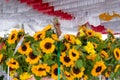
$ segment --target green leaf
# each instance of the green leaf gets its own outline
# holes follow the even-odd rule
[[[41,78],[37,76],[35,76],[35,79],[37,80],[41,80]]]
[[[78,59],[75,63],[75,67],[81,68],[82,66],[83,68],[83,61],[79,59],[79,61]]]
[[[46,33],[46,37],[51,37],[51,35],[55,32],[52,30],[48,30]]]

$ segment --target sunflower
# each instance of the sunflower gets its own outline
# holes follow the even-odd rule
[[[53,52],[55,49],[55,45],[53,44],[54,42],[54,40],[50,38],[46,38],[40,42],[40,48],[41,48],[43,52],[48,53],[53,53]]]
[[[95,32],[93,30],[89,29],[87,30],[86,31],[86,35],[89,36],[94,36]]]
[[[115,48],[114,51],[114,57],[117,59],[115,60],[120,60],[120,49],[119,48]]]
[[[18,78],[14,78],[11,80],[18,80]]]
[[[52,25],[50,24],[48,25],[41,31],[45,32],[51,29],[52,27]]]
[[[59,40],[56,34],[52,34],[52,38],[57,41]]]
[[[96,31],[94,36],[98,37],[101,41],[102,40],[102,36],[101,33],[97,32]]]
[[[76,50],[74,48],[69,50],[69,55],[71,60],[75,61],[80,57],[80,53]]]
[[[97,44],[93,42],[92,44],[93,44],[95,50],[97,48]]]
[[[38,63],[39,59],[40,61],[41,56],[38,56],[33,53],[33,51],[28,54],[26,59],[24,60],[30,64],[34,64]]]
[[[114,72],[117,72],[120,67],[120,64],[118,64],[117,66],[116,64],[116,68],[115,66]]]
[[[12,77],[17,76],[17,74],[16,70],[10,70],[10,76]]]
[[[68,56],[64,53],[62,53],[62,56],[61,54],[60,59],[61,63],[67,67],[69,67],[74,64],[73,60]]]
[[[108,57],[108,53],[105,52],[107,51],[102,50],[100,53],[101,57],[104,58],[108,58],[109,56]]]
[[[98,54],[90,54],[85,57],[88,59],[94,61],[96,59],[97,55]]]
[[[24,34],[25,33],[23,29],[20,29],[18,32],[18,41],[21,39]]]
[[[82,78],[82,77],[84,74],[84,69],[85,71],[84,67],[80,68],[73,66],[72,69],[72,73],[75,79],[76,78]]]
[[[106,67],[103,61],[98,61],[98,63],[97,61],[93,67],[92,71],[91,72],[92,76],[97,76],[101,74],[106,68]]]
[[[18,32],[15,30],[11,31],[13,32],[8,36],[8,43],[11,44],[15,43],[16,39],[17,41]]]
[[[10,68],[14,69],[18,69],[19,68],[19,64],[16,60],[12,58],[13,59],[11,59],[7,62],[6,63]]]
[[[31,49],[30,46],[28,42],[26,43],[25,43],[19,47],[18,52],[19,52],[24,55],[24,54],[27,55],[32,51],[32,47]]]
[[[65,47],[62,51],[62,52],[66,52],[70,47],[70,43],[65,42],[65,44],[64,42]]]
[[[87,75],[83,75],[83,80],[88,80],[88,76]]]
[[[43,77],[41,76],[45,76],[48,75],[46,74],[50,72],[50,67],[46,64],[41,64],[37,65],[35,66],[36,65],[32,66],[31,70],[32,72],[33,73],[37,76]]]
[[[105,77],[108,78],[110,76],[111,72],[110,71],[106,71],[108,72],[105,72]]]
[[[37,40],[44,39],[46,34],[44,31],[39,31],[34,34],[34,39]]]
[[[27,72],[25,72],[20,75],[20,80],[27,80],[32,77],[31,76],[28,72]]]
[[[71,34],[68,34],[64,35],[64,37],[69,43],[74,44],[75,42],[75,36]]]
[[[58,65],[56,64],[55,63],[52,67],[52,72],[51,76],[54,80],[58,80]],[[60,79],[62,77],[61,73],[60,75]]]
[[[3,58],[3,54],[0,54],[0,63],[1,63]]]
[[[72,74],[66,71],[65,70],[64,74],[67,80],[74,80],[74,78]]]

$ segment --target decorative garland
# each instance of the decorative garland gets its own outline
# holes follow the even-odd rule
[[[25,34],[24,30],[14,30],[9,34],[7,38],[0,38],[0,44],[1,42],[0,51],[0,65],[7,74],[7,69],[9,66],[10,77],[14,80],[26,80],[32,77],[31,76],[31,75],[35,77],[37,79],[35,80],[39,80],[45,77],[50,77],[56,80],[61,80],[59,79],[66,80],[76,80],[81,79],[86,80],[90,79],[91,80],[95,80],[99,79],[99,76],[102,75],[113,80],[113,78],[118,78],[120,74],[120,38],[115,38],[112,32],[108,30],[108,37],[104,40],[102,40],[101,34],[90,29],[87,29],[85,26],[80,28],[78,32],[80,33],[76,36],[71,34],[65,34],[62,40],[59,40],[54,32],[51,25],[47,25],[43,30],[37,32],[32,36],[28,35],[30,34]],[[14,55],[14,52],[17,45],[20,41],[24,35],[24,39],[22,43],[18,49]]]

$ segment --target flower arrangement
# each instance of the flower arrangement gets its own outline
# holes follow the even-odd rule
[[[108,37],[104,40],[102,40],[101,34],[90,29],[88,29],[84,26],[82,26],[79,30],[79,35],[76,36],[71,34],[65,34],[62,40],[59,40],[51,25],[47,25],[43,30],[36,32],[33,36],[29,36],[31,35],[25,33],[24,30],[14,30],[6,37],[0,39],[0,45],[3,47],[0,47],[0,66],[2,66],[3,70],[10,75],[13,80],[27,80],[31,78],[31,75],[35,77],[36,80],[39,80],[45,77],[50,78],[48,77],[55,79],[53,80],[58,80],[59,77],[62,80],[76,80],[81,79],[86,80],[90,79],[91,80],[97,80],[100,75],[102,75],[106,77],[107,78],[118,78],[120,74],[120,38],[115,38],[112,32],[108,30]],[[58,68],[60,67],[60,72],[59,70],[60,74],[58,74]],[[60,49],[60,56],[58,56],[58,52]],[[18,50],[16,47],[19,44]],[[58,42],[60,45],[60,47],[58,47]],[[21,40],[21,39],[23,39],[22,43]]]

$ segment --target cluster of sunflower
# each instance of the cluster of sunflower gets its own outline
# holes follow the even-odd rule
[[[120,74],[120,40],[119,38],[115,38],[113,34],[109,29],[108,33],[108,37],[104,40],[102,40],[102,35],[99,33],[87,28],[84,26],[80,27],[79,31],[77,32],[80,33],[76,36],[71,34],[66,34],[64,35],[62,40],[59,40],[51,25],[47,25],[45,28],[40,31],[36,32],[33,36],[30,35],[25,33],[24,30],[14,30],[6,37],[0,39],[0,66],[2,66],[4,71],[9,72],[9,74],[13,80],[26,80],[30,78],[31,78],[31,74],[35,76],[36,80],[39,80],[44,77],[50,77],[56,80],[59,78],[62,80],[76,80],[80,79],[87,80],[97,80],[100,75],[102,75],[106,77],[107,78],[118,78]],[[16,52],[15,52],[17,44],[19,44],[19,46]],[[60,68],[60,74],[58,74],[59,66]],[[21,39],[23,39],[22,43],[20,46]],[[60,56],[58,56],[58,53],[60,53]],[[58,47],[58,43],[60,44]]]

